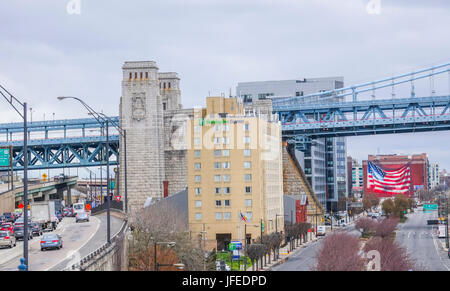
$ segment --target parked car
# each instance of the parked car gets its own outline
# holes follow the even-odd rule
[[[37,222],[32,222],[31,225],[33,235],[37,235],[38,236],[42,235],[43,232],[41,224]]]
[[[73,214],[72,208],[64,208],[63,211],[63,216],[67,217],[71,217],[75,216]]]
[[[62,238],[60,235],[52,233],[53,234],[45,234],[42,238],[40,242],[41,251],[43,251],[45,249],[54,249],[52,248],[60,249],[63,247],[63,243]]]
[[[4,223],[0,225],[0,231],[9,231],[13,233],[14,233],[13,227],[13,223],[11,222],[4,222]]]
[[[23,224],[19,224],[14,226],[14,234],[16,239],[24,239],[24,226]],[[33,238],[33,234],[32,229],[30,223],[28,226],[28,240],[30,240]]]
[[[80,221],[85,221],[89,222],[89,214],[86,212],[78,212],[76,215],[76,222],[78,223]]]
[[[7,246],[10,248],[16,246],[16,239],[14,235],[9,231],[0,231],[0,246],[5,247],[3,246]]]

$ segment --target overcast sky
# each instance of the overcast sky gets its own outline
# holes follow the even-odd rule
[[[161,71],[177,71],[181,79],[182,103],[185,108],[204,104],[209,90],[212,95],[228,94],[230,87],[233,93],[238,82],[334,76],[343,76],[346,85],[387,77],[431,65],[450,61],[450,1],[382,0],[380,14],[370,14],[367,8],[368,0],[165,0],[160,1],[136,0],[81,0],[81,14],[69,14],[66,7],[70,0],[1,0],[0,8],[0,83],[22,100],[26,100],[33,109],[33,120],[54,118],[86,117],[85,111],[78,104],[55,100],[58,95],[82,96],[92,107],[112,115],[118,115],[121,86],[121,67],[124,61],[155,60]],[[361,160],[372,154],[403,153],[407,154],[427,152],[431,161],[438,161],[444,167],[450,170],[449,132],[348,138],[348,154]],[[5,103],[0,106],[1,122],[19,121],[16,113]]]

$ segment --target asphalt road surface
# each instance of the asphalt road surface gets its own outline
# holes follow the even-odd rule
[[[55,231],[62,236],[63,244],[63,248],[60,249],[40,251],[40,239],[42,236],[33,238],[29,243],[29,270],[33,271],[56,270],[60,270],[72,264],[97,248],[106,242],[106,214],[96,216],[91,216],[89,222],[82,222],[76,223],[75,218],[69,217],[64,218]],[[9,261],[0,264],[0,271],[15,271],[20,263],[19,259],[23,254],[23,242],[18,240],[17,246],[11,249],[0,249],[0,256],[9,257],[13,256]],[[111,216],[111,235],[114,235],[120,228],[123,222],[119,219]]]
[[[437,226],[433,225],[427,225],[427,220],[437,219],[437,212],[425,213],[421,210],[417,209],[414,213],[408,214],[408,220],[403,224],[399,224],[396,237],[397,242],[401,243],[402,246],[406,247],[408,252],[418,265],[429,271],[450,271],[450,260],[447,255],[447,253],[443,248],[442,243],[445,239],[439,239],[436,234],[437,230]]]

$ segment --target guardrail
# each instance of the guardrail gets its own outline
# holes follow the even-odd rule
[[[121,236],[126,229],[127,225],[127,220],[124,220],[121,228],[111,239],[110,243],[107,242],[97,249],[81,259],[79,262],[67,268],[63,269],[63,271],[85,271],[99,260],[103,258],[117,248],[119,239],[125,239]]]

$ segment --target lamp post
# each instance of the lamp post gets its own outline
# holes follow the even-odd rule
[[[127,145],[126,140],[127,138],[126,133],[126,129],[121,128],[121,127],[110,118],[104,114],[102,113],[98,113],[106,119],[110,121],[112,125],[116,128],[119,133],[124,139],[124,184],[125,204],[125,213],[128,213],[128,197],[127,192],[128,194],[127,187]]]
[[[65,96],[60,96],[56,98],[59,100],[69,99],[73,99],[79,101],[97,121],[100,125],[106,124],[106,149],[107,161],[106,159],[107,165],[107,198],[108,196],[107,203],[107,243],[111,243],[110,226],[110,210],[111,200],[109,196],[110,189],[109,184],[109,154],[110,150],[109,143],[109,119],[105,119],[82,100],[81,99],[77,97]]]
[[[28,258],[28,145],[27,112],[27,102],[22,103],[9,92],[2,86],[0,84],[0,93],[19,115],[23,118],[24,124],[23,160],[24,162],[24,179],[23,183],[24,185],[23,189],[24,219],[24,226],[23,249],[23,254],[24,260],[25,270],[28,270],[29,263]],[[23,109],[22,113],[19,109]]]

